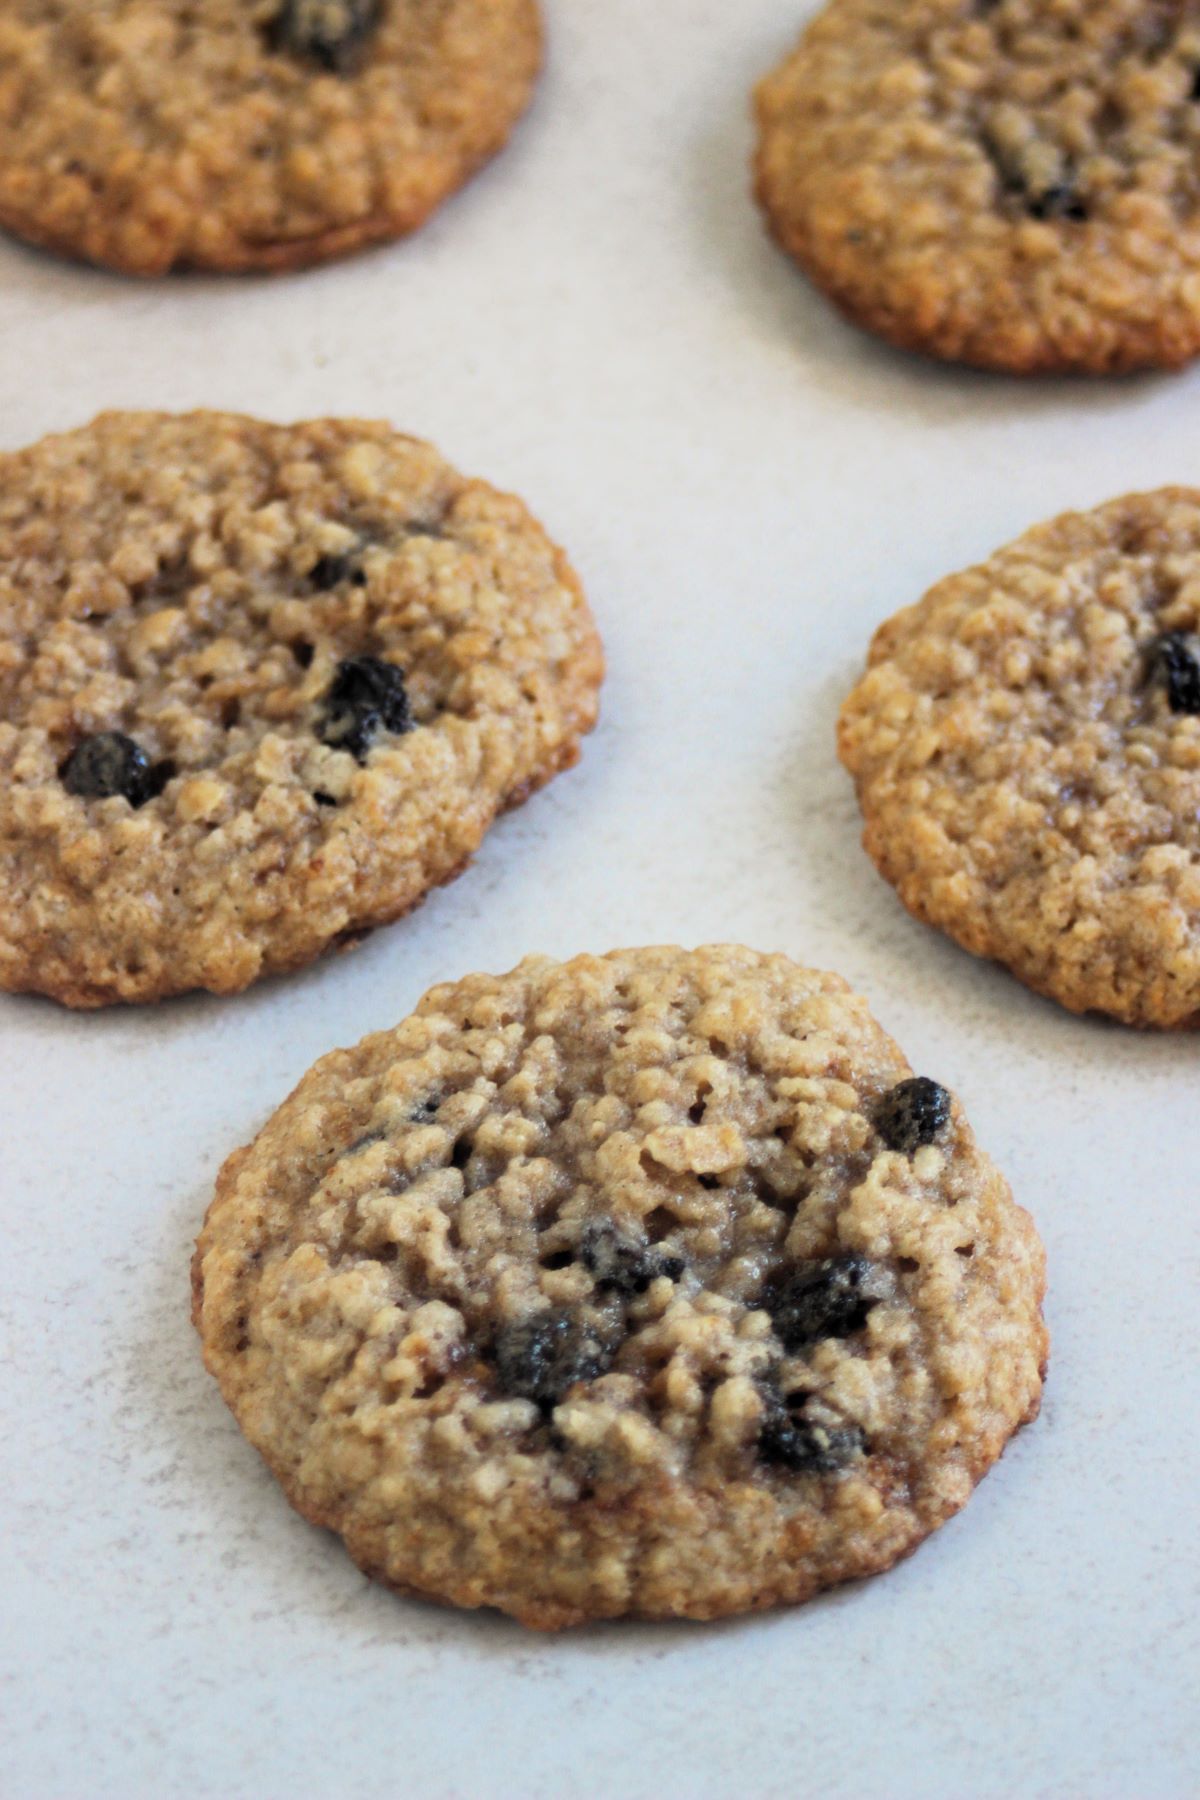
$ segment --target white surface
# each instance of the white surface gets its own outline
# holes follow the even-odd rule
[[[5,1545],[0,1789],[5,1799],[550,1796],[1185,1796],[1200,1793],[1196,1519],[1200,1385],[1195,1105],[1200,1039],[1149,1038],[1068,1017],[909,920],[861,854],[853,796],[833,757],[834,716],[877,620],[1044,515],[1139,486],[1196,478],[1199,375],[1104,385],[1011,384],[902,360],[841,327],[765,238],[747,196],[747,89],[794,35],[793,9],[774,0],[552,0],[552,61],[539,101],[511,151],[411,244],[286,282],[128,284],[0,245],[0,435],[13,447],[110,405],[222,404],[281,418],[361,410],[430,436],[459,464],[524,493],[581,568],[611,654],[605,721],[580,767],[495,830],[472,872],[359,952],[239,998],[78,1017],[37,1001],[0,1002],[1,1528]],[[408,1605],[367,1584],[331,1539],[293,1516],[203,1374],[187,1313],[187,1258],[221,1158],[250,1135],[320,1051],[397,1020],[434,979],[511,965],[525,951],[736,938],[843,971],[921,1067],[953,1085],[1048,1242],[1054,1355],[1045,1409],[958,1519],[891,1575],[789,1614],[713,1628],[611,1628],[540,1640],[508,1622]]]

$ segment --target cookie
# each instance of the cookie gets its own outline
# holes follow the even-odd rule
[[[840,720],[839,754],[856,781],[870,856],[912,912],[1074,1011],[1099,1010],[1135,1026],[1184,1027],[1200,1024],[1200,490],[1171,489],[1123,498],[1085,514],[1068,514],[1028,533],[980,566],[950,577],[878,630],[866,674],[845,703]]]
[[[477,975],[432,990],[403,1024],[320,1060],[253,1142],[226,1163],[193,1260],[194,1310],[206,1361],[239,1423],[306,1519],[340,1532],[357,1563],[395,1588],[467,1607],[494,1606],[542,1629],[619,1616],[706,1618],[803,1600],[832,1583],[885,1569],[962,1506],[1013,1432],[1037,1413],[1045,1354],[1042,1246],[947,1090],[910,1066],[842,980],[739,947],[636,949],[561,963],[533,957],[504,977]]]
[[[808,28],[795,52],[758,89],[757,189],[776,236],[849,319],[901,347],[995,370],[1108,372],[1182,364],[1200,348],[1200,196],[1194,176],[1200,152],[1200,18],[1193,7],[1130,0],[898,0],[834,0]]]
[[[0,460],[0,988],[40,991],[75,1006],[153,999],[194,988],[230,993],[400,916],[466,864],[494,818],[572,763],[595,718],[603,655],[576,575],[520,502],[454,472],[431,447],[374,422],[327,420],[285,427],[204,411],[182,416],[119,412]]]
[[[190,0],[18,0],[0,9],[0,224],[38,245],[135,275],[160,275],[175,267],[231,271],[295,269],[408,233],[502,146],[529,100],[542,56],[537,0],[209,0],[200,8]]]

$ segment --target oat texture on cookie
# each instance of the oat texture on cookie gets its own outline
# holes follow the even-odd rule
[[[839,751],[858,787],[868,852],[911,910],[976,953],[1005,963],[1026,983],[1076,1011],[1098,1010],[1135,1025],[1184,1028],[1200,1021],[1200,491],[1171,489],[1123,498],[1085,514],[1068,514],[1030,532],[977,567],[951,577],[879,628],[866,673],[843,706]]]
[[[193,1260],[194,1312],[206,1361],[241,1426],[306,1518],[340,1532],[359,1565],[395,1587],[469,1607],[496,1606],[539,1628],[623,1615],[704,1618],[804,1599],[830,1583],[883,1570],[962,1506],[1014,1431],[1037,1412],[1045,1354],[1043,1254],[1034,1229],[941,1082],[913,1074],[901,1053],[842,980],[741,948],[631,950],[564,963],[532,957],[504,978],[479,975],[433,989],[402,1024],[319,1061],[253,1142],[226,1163]]]
[[[537,0],[204,0],[16,0],[0,9],[0,224],[41,246],[141,276],[187,267],[229,271],[297,268],[409,232],[501,146],[528,103],[542,55]]]
[[[1192,5],[1141,0],[956,0],[831,0],[787,59],[758,88],[758,192],[778,238],[848,317],[899,346],[1000,370],[1104,372],[1182,364],[1200,348],[1200,18]]]
[[[519,501],[455,473],[430,446],[378,424],[338,420],[279,427],[228,414],[107,414],[90,426],[0,458],[0,987],[40,991],[77,1006],[150,999],[198,987],[229,993],[399,916],[466,865],[495,816],[571,764],[595,718],[603,657],[585,600],[567,561]]]

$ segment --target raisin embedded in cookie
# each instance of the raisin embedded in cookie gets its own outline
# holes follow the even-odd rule
[[[1035,1230],[942,1086],[918,1077],[844,982],[740,947],[638,949],[564,963],[532,957],[504,978],[477,975],[432,990],[403,1024],[320,1060],[250,1146],[227,1161],[193,1260],[194,1311],[206,1362],[243,1429],[306,1518],[340,1532],[359,1565],[397,1588],[468,1606],[495,1606],[538,1628],[620,1616],[704,1618],[802,1600],[831,1583],[885,1569],[961,1507],[1014,1431],[1037,1414],[1045,1355],[1043,1254]]]
[[[229,271],[295,269],[409,232],[501,146],[529,101],[542,53],[537,0],[205,0],[19,0],[0,9],[0,224],[41,246],[141,276],[183,267]]]
[[[0,988],[41,991],[76,1006],[151,999],[197,987],[231,993],[265,974],[302,965],[334,942],[396,918],[466,865],[493,819],[571,763],[595,719],[603,656],[573,571],[519,501],[457,474],[427,445],[374,423],[327,421],[284,427],[212,412],[187,415],[117,414],[0,459]]]
[[[1089,513],[1066,515],[1027,534],[980,566],[950,577],[878,630],[866,674],[842,708],[838,748],[859,789],[867,850],[911,911],[1074,1011],[1098,1010],[1137,1026],[1180,1027],[1200,1024],[1200,490],[1169,489],[1120,499]]]
[[[1200,18],[1193,7],[1124,0],[900,0],[834,0],[807,29],[794,53],[758,87],[758,192],[776,234],[818,285],[852,320],[901,347],[999,370],[1103,372],[1182,364],[1200,347]]]

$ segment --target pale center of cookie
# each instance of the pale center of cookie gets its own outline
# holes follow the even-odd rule
[[[582,1456],[598,1423],[638,1401],[679,1446],[722,1469],[747,1459],[780,1473],[833,1476],[872,1450],[867,1430],[843,1409],[862,1381],[845,1373],[876,1308],[903,1309],[903,1273],[885,1259],[836,1249],[836,1219],[847,1194],[872,1169],[915,1157],[950,1134],[951,1097],[934,1081],[912,1077],[876,1095],[865,1117],[833,1108],[809,1147],[813,1119],[751,1070],[733,1070],[700,1045],[673,1073],[691,1093],[684,1125],[642,1119],[641,1133],[613,1130],[620,1091],[589,1093],[546,1052],[546,1092],[537,1091],[541,1040],[534,1040],[529,1061],[502,1085],[448,1082],[411,1094],[404,1070],[389,1080],[361,1138],[329,1168],[305,1209],[310,1221],[342,1218],[331,1253],[339,1270],[381,1265],[398,1305],[431,1323],[418,1386],[432,1405],[439,1391],[473,1393],[477,1405],[522,1403],[524,1428],[551,1448]],[[621,1104],[650,1092],[645,1070]],[[719,1423],[703,1428],[709,1407]]]
[[[939,76],[939,104],[973,136],[996,169],[998,204],[1025,212],[1034,219],[1081,224],[1171,145],[1174,185],[1200,201],[1194,166],[1200,143],[1200,25],[1190,8],[1164,3],[1122,8],[1080,8],[1059,18],[1022,0],[977,0],[960,26],[931,31],[926,55]]]

